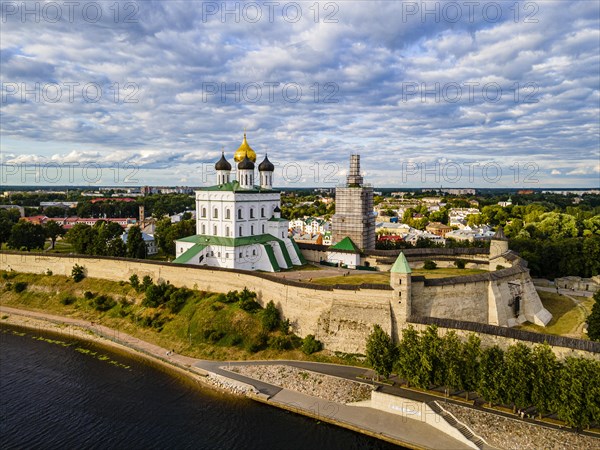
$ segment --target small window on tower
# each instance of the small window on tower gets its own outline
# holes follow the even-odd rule
[[[252,207],[250,210],[250,217],[251,219],[254,218],[254,210]]]
[[[216,219],[218,218],[218,209],[216,208],[214,208],[213,213],[213,218]]]
[[[228,219],[230,219],[230,210],[228,209],[226,209],[226,214],[225,218]]]
[[[242,219],[243,218],[242,213],[242,209],[240,209],[242,208],[238,209],[238,219]]]
[[[265,210],[263,206],[261,209],[261,217],[263,217],[264,219],[265,215]]]
[[[201,217],[205,218],[207,216],[207,212],[205,207],[203,207],[202,210]]]

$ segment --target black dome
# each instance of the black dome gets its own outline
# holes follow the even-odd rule
[[[281,211],[281,210],[277,205],[276,208],[274,210],[275,213],[280,213]]]
[[[274,166],[268,159],[267,155],[265,155],[265,159],[262,161],[258,167],[258,170],[262,172],[264,171],[273,172],[274,170]]]
[[[246,155],[243,160],[238,164],[238,169],[243,170],[254,170],[255,165],[254,164]]]
[[[231,164],[225,159],[224,154],[223,152],[222,155],[220,159],[215,165],[215,169],[218,170],[223,170],[230,171],[232,168]]]

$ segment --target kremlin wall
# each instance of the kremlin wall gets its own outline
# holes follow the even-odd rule
[[[593,342],[514,330],[505,327],[508,320],[525,320],[542,325],[552,318],[541,304],[526,268],[519,263],[507,268],[470,276],[431,280],[392,271],[391,285],[346,285],[324,286],[278,278],[271,274],[203,266],[100,257],[31,254],[2,252],[0,256],[0,269],[43,274],[50,269],[54,274],[69,276],[75,263],[84,266],[87,276],[96,278],[127,281],[134,272],[141,278],[147,274],[155,280],[164,280],[174,285],[214,292],[225,292],[247,288],[257,293],[258,301],[263,305],[272,300],[285,318],[290,320],[294,332],[302,337],[311,334],[323,342],[326,350],[364,354],[366,338],[377,323],[397,340],[401,338],[401,331],[411,322],[418,330],[437,321],[442,335],[447,328],[457,329],[458,335],[465,336],[471,331],[478,331],[484,345],[497,344],[504,348],[520,339],[530,343],[548,341],[559,356],[579,354],[600,359],[600,346]],[[518,285],[520,299],[518,318],[514,317],[514,288]],[[491,255],[479,254],[476,259],[480,260]],[[405,265],[420,264],[418,259]],[[491,258],[494,269],[497,262],[496,258]],[[308,252],[304,255],[309,259],[312,255]]]

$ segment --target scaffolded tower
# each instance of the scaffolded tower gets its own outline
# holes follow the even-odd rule
[[[363,178],[360,174],[360,156],[354,153],[350,158],[350,169],[345,187],[336,187],[336,212],[332,219],[332,238],[334,242],[339,242],[345,237],[349,237],[362,251],[375,249],[375,215],[373,209],[373,186],[363,184]]]

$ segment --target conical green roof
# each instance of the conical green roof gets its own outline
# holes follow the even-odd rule
[[[391,266],[390,272],[395,273],[405,274],[409,274],[411,273],[411,269],[407,260],[402,251],[398,256],[395,262],[392,267]]]

